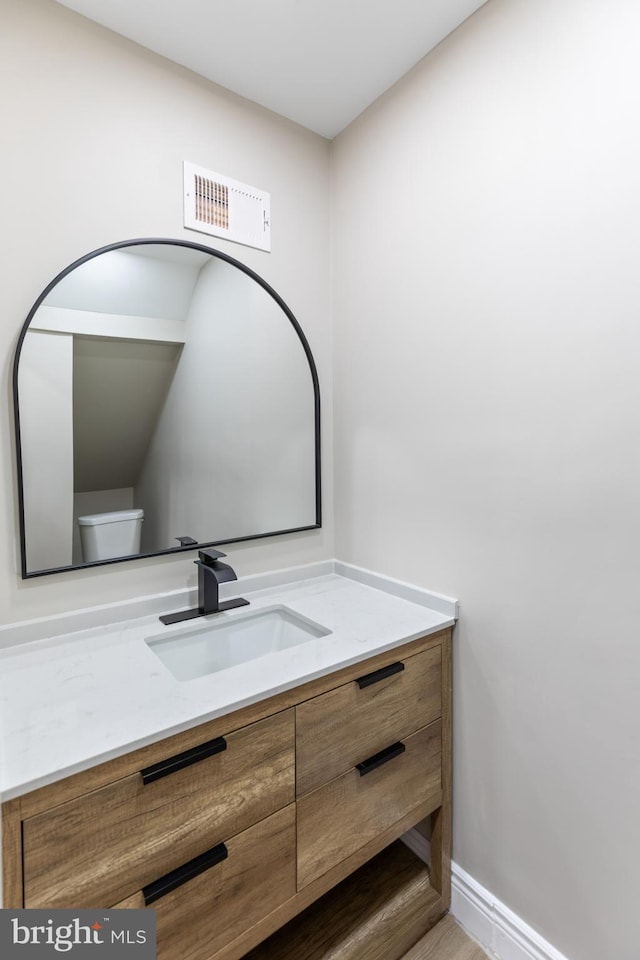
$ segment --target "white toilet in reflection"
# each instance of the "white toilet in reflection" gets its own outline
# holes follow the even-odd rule
[[[77,517],[78,521],[84,563],[138,554],[140,549],[141,528],[144,514],[142,509],[130,509]]]

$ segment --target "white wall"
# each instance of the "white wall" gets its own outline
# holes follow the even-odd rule
[[[638,719],[640,584],[640,127],[638,120],[640,5],[629,0],[492,0],[336,139],[334,146],[333,236],[336,446],[336,554],[347,560],[461,598],[461,618],[455,637],[454,859],[573,960],[636,960],[637,864],[640,859],[640,732]]]
[[[20,419],[27,568],[41,570],[70,564],[72,559],[73,495],[73,416],[72,412],[73,338],[67,335],[34,330],[26,336],[23,344],[19,383],[21,398]]]
[[[213,259],[201,270],[184,328],[185,343],[136,485],[136,504],[144,509],[143,551],[173,546],[177,537],[186,535],[202,542],[312,525],[315,521],[314,386],[303,346],[294,328],[275,300],[251,278],[225,261]]]
[[[48,0],[2,0],[2,29],[0,33],[0,109],[3,119],[0,258],[5,267],[0,293],[0,352],[7,412],[10,408],[10,377],[13,352],[20,328],[34,300],[61,269],[82,255],[106,244],[135,237],[165,236],[207,242],[207,238],[182,228],[182,163],[184,158],[271,192],[273,248],[270,254],[211,238],[211,245],[235,256],[263,276],[280,293],[301,322],[318,363],[324,407],[324,500],[326,525],[323,530],[229,547],[228,554],[239,575],[333,556],[331,489],[331,405],[329,305],[329,142],[194,75]],[[0,425],[0,620],[12,622],[79,607],[195,585],[195,569],[188,559],[157,558],[21,582],[16,568],[14,542],[17,535],[16,486],[11,422],[7,414]]]

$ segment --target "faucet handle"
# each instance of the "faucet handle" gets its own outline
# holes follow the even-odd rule
[[[208,549],[199,550],[199,557],[201,562],[207,566],[212,566],[219,559],[226,556],[226,554],[212,548],[206,548]]]

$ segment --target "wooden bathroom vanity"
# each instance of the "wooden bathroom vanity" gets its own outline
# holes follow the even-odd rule
[[[451,788],[451,635],[457,612],[456,602],[414,588],[391,591],[359,582],[341,572],[250,593],[252,614],[233,611],[195,628],[208,635],[214,625],[280,608],[325,627],[323,636],[238,666],[182,682],[152,652],[156,640],[171,637],[155,615],[84,629],[74,620],[73,632],[31,642],[13,634],[14,644],[0,648],[0,703],[3,709],[2,826],[4,908],[155,908],[159,960],[239,960],[276,932],[289,943],[289,921],[305,925],[310,907],[317,928],[331,928],[335,910],[326,922],[318,916],[328,898],[366,900],[370,876],[379,877],[384,858],[410,857],[420,876],[412,901],[410,925],[397,939],[387,921],[394,892],[384,876],[375,894],[386,924],[380,957],[397,960],[448,910],[450,899]],[[417,825],[430,833],[430,871],[396,840]],[[186,624],[176,629],[182,643],[194,628]],[[264,957],[281,956],[266,945]]]
[[[138,908],[148,906],[157,910],[158,960],[237,960],[416,824],[431,817],[431,897],[424,907],[425,930],[447,911],[450,897],[450,688],[451,630],[449,626],[255,703],[6,801],[3,805],[4,907]]]

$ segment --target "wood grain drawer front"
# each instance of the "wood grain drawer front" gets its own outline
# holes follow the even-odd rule
[[[218,863],[152,902],[151,906],[157,910],[157,960],[208,960],[220,949],[295,895],[295,806],[292,804],[225,842],[226,857]],[[140,908],[146,905],[144,893],[140,891],[135,895],[117,904],[116,908]]]
[[[365,669],[363,677],[296,706],[296,789],[298,797],[341,774],[392,742],[403,739],[441,716],[441,646],[437,646],[393,665],[395,673],[386,668],[368,675]]]
[[[196,856],[288,804],[294,800],[294,715],[291,709],[226,735],[226,749],[146,783],[140,772],[23,821],[25,907],[83,907],[111,905]],[[154,768],[146,768],[150,778],[162,772]]]
[[[433,800],[433,810],[441,804],[441,720],[437,721],[403,740],[404,752],[399,752],[398,745],[389,745],[390,758],[364,775],[356,768],[299,799],[297,804],[298,858],[298,889],[302,888],[348,857],[427,800]]]

